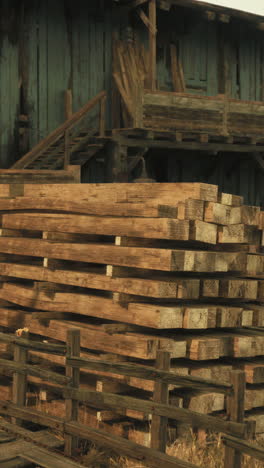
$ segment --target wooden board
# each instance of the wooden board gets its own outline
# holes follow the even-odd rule
[[[26,214],[11,214],[3,215],[2,220],[2,228],[25,229],[38,231],[61,232],[66,232],[84,234],[94,234],[114,236],[122,236],[161,239],[167,239],[183,241],[192,240],[205,242],[215,244],[217,236],[217,227],[199,220],[193,221],[152,218],[128,218],[98,217],[64,214],[37,214],[30,213]]]
[[[147,202],[147,200],[151,200],[153,204],[171,204],[175,205],[175,202],[185,200],[189,198],[210,201],[217,201],[218,191],[218,186],[200,183],[157,183],[153,184],[149,183],[131,184],[122,183],[122,184],[115,183],[113,184],[71,184],[70,190],[66,185],[55,185],[57,184],[44,185],[38,184],[34,185],[26,184],[24,188],[24,197],[58,197],[64,200],[72,201],[73,200],[86,200],[90,202],[121,202],[132,203]]]
[[[155,359],[157,349],[162,349],[170,352],[172,357],[186,357],[186,342],[180,339],[176,340],[155,336],[133,333],[114,333],[110,335],[102,330],[98,326],[75,322],[67,322],[51,320],[48,327],[41,325],[38,321],[26,317],[25,326],[35,333],[65,342],[67,329],[74,328],[80,328],[81,332],[81,346],[84,348],[98,350],[105,350],[106,352],[145,359]]]
[[[245,254],[241,253],[225,253],[219,252],[160,249],[129,247],[122,247],[114,245],[100,244],[76,244],[55,242],[37,239],[6,238],[0,238],[0,252],[7,254],[21,255],[37,257],[44,257],[84,262],[125,266],[165,271],[215,272],[239,271],[243,271],[243,264],[246,260]]]

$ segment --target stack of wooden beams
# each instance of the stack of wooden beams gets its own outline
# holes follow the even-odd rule
[[[171,366],[176,373],[214,379],[229,382],[230,369],[245,369],[247,382],[246,399],[247,418],[257,420],[257,433],[264,432],[264,259],[262,252],[264,216],[259,207],[245,206],[241,197],[218,192],[217,186],[198,183],[156,184],[117,184],[27,185],[16,187],[0,186],[1,235],[0,240],[1,304],[0,323],[1,329],[9,332],[25,326],[30,332],[46,340],[65,342],[67,329],[77,327],[81,329],[82,355],[98,359],[135,362],[154,366],[157,349],[169,351],[171,356]],[[149,415],[128,411],[113,412],[85,406],[80,409],[82,421],[128,436],[140,442],[148,443]],[[101,391],[110,391],[152,398],[154,384],[135,378],[83,371],[81,385]],[[225,407],[224,394],[203,394],[174,386],[170,388],[170,403],[200,412],[224,414]],[[31,377],[32,386],[38,389],[40,397],[48,411],[61,415],[64,410],[59,388]],[[44,356],[35,352],[30,352],[31,360],[63,371],[64,358]],[[8,398],[8,387],[1,384],[1,398]],[[0,353],[9,353],[3,344]]]

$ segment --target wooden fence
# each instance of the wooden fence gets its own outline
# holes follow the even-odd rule
[[[61,432],[65,438],[65,454],[72,455],[77,447],[79,438],[88,440],[99,446],[108,447],[119,454],[133,458],[153,468],[196,468],[193,464],[166,455],[167,435],[167,425],[169,418],[195,427],[222,433],[222,438],[225,445],[225,468],[241,468],[242,452],[264,461],[264,449],[246,441],[254,432],[253,424],[244,422],[245,374],[241,371],[232,371],[230,384],[170,373],[170,357],[168,352],[158,351],[155,368],[130,364],[105,362],[80,357],[80,329],[68,329],[66,346],[55,344],[35,341],[25,332],[19,337],[0,332],[0,342],[14,344],[14,360],[0,359],[0,368],[13,372],[13,402],[0,401],[0,414],[11,416],[16,424],[21,424],[24,420],[43,425]],[[122,438],[88,426],[78,422],[78,412],[79,402],[85,402],[94,407],[113,410],[122,408],[152,414],[151,432],[151,449]],[[80,388],[80,372],[83,368],[99,372],[112,373],[154,381],[155,387],[152,401],[126,396]],[[226,395],[228,420],[202,414],[168,404],[168,386],[171,384],[187,387],[201,391],[213,391]],[[65,418],[49,415],[40,411],[26,407],[27,383],[27,375],[35,376],[59,386],[55,388],[65,399]],[[29,350],[66,356],[66,376],[27,363],[27,354]]]

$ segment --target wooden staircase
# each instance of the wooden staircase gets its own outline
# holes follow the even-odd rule
[[[105,119],[106,97],[106,92],[102,91],[78,111],[70,116],[63,124],[42,140],[31,150],[15,163],[11,169],[44,170],[59,170],[66,169],[70,165],[83,165],[104,147],[107,138],[104,138],[105,134]],[[93,125],[98,121],[92,117],[92,122],[86,119],[90,111],[94,109],[99,104],[98,125]],[[97,142],[95,138],[97,136],[101,137]]]

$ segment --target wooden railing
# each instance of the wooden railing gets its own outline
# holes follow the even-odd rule
[[[168,352],[158,351],[156,368],[134,364],[116,363],[105,361],[97,361],[80,357],[80,329],[72,329],[67,332],[66,346],[34,341],[28,338],[27,332],[23,332],[21,337],[0,333],[0,342],[10,343],[14,344],[14,361],[0,359],[0,369],[7,369],[13,373],[13,402],[0,401],[0,414],[11,416],[16,424],[20,424],[24,420],[29,421],[55,429],[65,435],[65,452],[68,456],[73,454],[78,445],[78,438],[86,439],[100,446],[107,447],[119,454],[133,458],[155,468],[197,468],[192,464],[165,454],[167,442],[166,438],[168,418],[191,425],[193,427],[222,433],[225,446],[225,468],[241,468],[242,452],[264,461],[264,449],[246,441],[254,432],[252,425],[244,421],[245,374],[241,371],[231,371],[231,384],[187,376],[181,376],[169,371],[170,357]],[[117,409],[124,408],[152,414],[151,449],[118,436],[109,434],[78,422],[78,412],[79,402],[85,402],[96,408]],[[135,377],[156,382],[152,401],[80,388],[80,371],[84,368],[94,371]],[[202,414],[168,404],[168,384],[178,385],[202,391],[211,391],[226,394],[229,421],[216,417]],[[65,418],[59,418],[25,406],[26,402],[27,386],[26,375],[32,375],[53,383],[57,393],[65,398]],[[29,350],[66,356],[66,376],[27,363],[27,350]]]
[[[99,113],[98,131],[100,136],[104,136],[105,132],[105,121],[106,99],[106,92],[102,91],[87,103],[78,111],[71,115],[64,123],[42,140],[30,151],[16,162],[12,167],[12,169],[22,169],[39,157],[44,152],[61,139],[64,143],[64,169],[66,169],[69,163],[70,157],[70,150],[69,146],[71,133],[75,126],[80,123],[95,106],[99,104],[100,108]]]
[[[247,101],[229,98],[227,95],[206,96],[187,93],[166,92],[158,90],[152,91],[144,88],[138,84],[134,97],[133,128],[145,128],[157,130],[169,130],[173,132],[185,132],[227,137],[232,143],[232,137],[239,137],[248,138],[251,144],[255,144],[263,139],[264,109],[264,103],[261,101]]]

